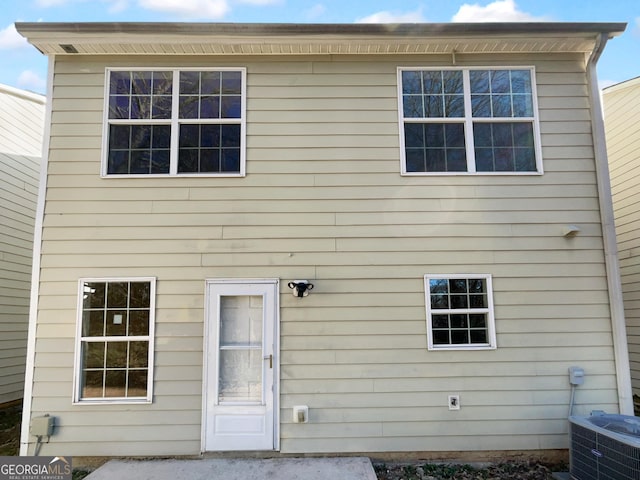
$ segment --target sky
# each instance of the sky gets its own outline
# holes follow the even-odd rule
[[[520,22],[550,21],[561,22],[627,22],[627,28],[622,35],[609,41],[598,64],[599,85],[603,87],[640,76],[640,0],[342,0],[4,0],[0,10],[0,84],[40,93],[46,93],[47,59],[15,31],[14,22],[164,22],[330,23],[494,22],[498,21]]]

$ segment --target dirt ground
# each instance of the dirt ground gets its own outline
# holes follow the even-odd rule
[[[21,403],[10,407],[0,409],[0,456],[13,456],[18,455],[19,449],[20,428],[22,408]]]
[[[535,462],[507,462],[483,467],[467,465],[451,464],[436,464],[432,463],[418,464],[374,464],[378,480],[506,480],[552,480],[552,472],[568,472],[568,466],[563,464],[553,465],[547,465]]]
[[[480,467],[467,465],[432,463],[389,463],[375,463],[374,467],[379,480],[524,480],[552,480],[552,472],[569,470],[566,465],[548,465],[532,462],[513,462],[496,464]],[[0,409],[0,456],[18,456],[22,405],[18,404],[7,408]],[[75,470],[74,475],[74,480],[80,480],[90,472],[83,470]]]

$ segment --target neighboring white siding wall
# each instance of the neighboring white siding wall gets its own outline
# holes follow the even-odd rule
[[[633,390],[635,395],[640,395],[640,256],[637,251],[640,246],[640,178],[638,174],[640,167],[640,125],[637,120],[640,116],[640,81],[635,79],[613,87],[604,91],[603,100],[604,104],[606,136],[610,169],[623,292]]]
[[[23,393],[29,306],[33,235],[44,122],[44,97],[0,85],[0,404],[22,398]]]
[[[11,153],[36,157],[40,157],[42,153],[42,143],[44,123],[45,98],[40,95],[0,85],[0,152]]]
[[[449,65],[450,57],[300,57],[257,59],[106,57],[86,62],[80,57],[58,57],[55,73],[48,188],[44,227],[32,415],[48,413],[59,417],[60,429],[41,453],[66,452],[73,455],[137,455],[194,454],[200,451],[204,297],[206,277],[281,277],[281,448],[285,453],[316,452],[516,450],[567,447],[568,366],[583,366],[587,382],[577,390],[575,413],[586,414],[593,409],[617,411],[617,392],[584,63],[580,55],[479,57],[458,57],[459,65],[536,65],[545,174],[541,176],[480,176],[400,177],[396,73],[397,65]],[[240,178],[101,179],[99,175],[105,66],[144,66],[247,66],[247,177]],[[158,279],[154,402],[150,405],[72,406],[72,373],[78,277],[154,276]],[[425,273],[492,273],[498,348],[494,351],[427,351],[423,277]],[[293,298],[285,282],[305,278],[316,284],[309,298]],[[291,407],[300,403],[310,406],[309,424],[291,424]],[[571,240],[561,236],[565,224],[578,224],[582,232]],[[460,394],[462,410],[447,410],[447,394]]]

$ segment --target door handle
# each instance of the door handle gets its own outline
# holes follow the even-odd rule
[[[264,360],[269,360],[269,368],[272,369],[273,367],[273,356],[271,353],[270,355],[264,356],[263,357]]]

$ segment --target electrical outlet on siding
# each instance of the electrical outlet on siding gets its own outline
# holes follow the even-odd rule
[[[449,395],[448,398],[448,404],[449,410],[460,410],[460,396],[458,395]]]

